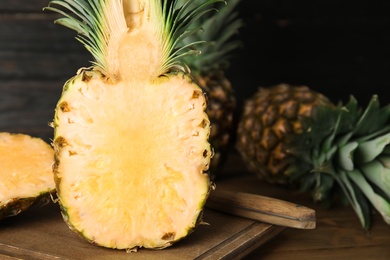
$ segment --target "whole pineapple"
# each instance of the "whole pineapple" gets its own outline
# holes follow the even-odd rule
[[[219,12],[210,12],[199,19],[192,26],[197,32],[184,40],[183,44],[199,41],[204,43],[198,46],[200,54],[196,56],[188,56],[184,58],[185,63],[189,66],[192,76],[205,93],[208,101],[208,105],[206,111],[209,117],[211,127],[210,140],[214,153],[210,166],[210,173],[212,179],[216,178],[219,170],[227,156],[228,151],[230,147],[230,142],[232,138],[234,114],[236,107],[236,99],[234,90],[229,79],[225,76],[225,72],[229,65],[229,60],[231,56],[241,45],[241,41],[234,37],[243,24],[236,9],[241,0],[228,0],[224,6],[217,2],[214,6]],[[200,0],[196,0],[191,4],[199,5],[205,1]],[[181,0],[181,2],[186,2],[186,0]]]
[[[370,228],[370,213],[374,207],[383,217],[386,223],[390,224],[390,105],[381,107],[378,98],[374,95],[365,109],[359,107],[355,98],[351,97],[347,104],[334,105],[324,96],[306,87],[297,87],[285,85],[279,85],[267,88],[262,88],[250,99],[246,102],[243,114],[238,126],[237,135],[237,148],[250,171],[255,172],[263,179],[270,182],[288,185],[295,184],[303,191],[310,192],[315,201],[320,201],[329,206],[337,199],[347,202],[352,206],[365,229]]]
[[[53,123],[54,131],[55,162],[54,171],[59,201],[64,219],[72,229],[89,241],[104,247],[134,251],[141,247],[159,249],[166,248],[191,233],[201,221],[201,214],[210,189],[210,181],[207,172],[212,152],[208,140],[210,129],[209,119],[205,112],[206,101],[201,89],[191,78],[182,62],[182,56],[193,54],[194,42],[178,48],[182,39],[191,34],[189,28],[197,17],[208,11],[208,6],[218,0],[206,0],[199,6],[190,7],[194,1],[190,0],[181,5],[175,0],[65,0],[61,1],[53,0],[47,9],[64,15],[57,22],[78,32],[78,38],[93,55],[95,60],[92,67],[80,69],[76,76],[67,81],[56,109]]]
[[[289,135],[301,134],[304,130],[302,125],[304,118],[311,116],[313,108],[319,106],[331,106],[333,105],[329,99],[320,93],[312,90],[305,86],[293,86],[286,84],[280,84],[266,88],[261,88],[249,99],[245,101],[243,111],[238,123],[236,147],[249,169],[257,174],[260,179],[264,179],[269,182],[285,185],[293,185],[290,172],[286,171],[290,165],[295,159],[289,152]]]
[[[51,200],[51,196],[55,191],[55,186],[52,174],[52,166],[54,159],[54,152],[51,146],[39,138],[32,137],[28,135],[0,132],[0,139],[0,220],[9,217],[14,216],[26,210],[35,204],[47,203]]]

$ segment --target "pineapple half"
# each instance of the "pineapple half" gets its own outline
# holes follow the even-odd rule
[[[191,233],[201,221],[201,214],[211,186],[207,172],[212,152],[208,140],[210,129],[205,97],[198,85],[193,82],[181,60],[183,56],[196,53],[193,47],[197,41],[177,48],[181,40],[192,33],[188,28],[194,20],[211,9],[208,6],[218,0],[210,0],[190,9],[191,0],[179,6],[177,1],[157,0],[95,0],[87,1],[77,0],[57,1],[53,0],[46,9],[60,13],[64,16],[55,22],[78,31],[78,38],[93,55],[95,60],[92,67],[80,69],[76,76],[67,81],[56,109],[53,123],[54,131],[55,164],[54,171],[59,201],[64,219],[72,229],[89,241],[104,247],[135,251],[141,247],[159,249],[166,248]]]
[[[14,216],[24,211],[34,205],[40,203],[44,204],[51,200],[51,196],[55,191],[55,185],[52,173],[52,168],[54,156],[54,152],[51,146],[40,138],[36,138],[23,134],[15,134],[4,132],[0,132],[0,172],[1,176],[0,181],[0,220],[9,217]]]

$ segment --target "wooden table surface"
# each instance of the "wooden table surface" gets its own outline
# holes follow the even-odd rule
[[[267,184],[260,181],[252,174],[248,173],[237,155],[232,155],[224,167],[223,172],[226,176],[216,180],[217,188],[249,192],[289,201],[311,208],[315,210],[317,219],[316,228],[311,230],[304,230],[288,228],[278,235],[254,251],[246,259],[252,260],[257,259],[286,259],[290,260],[315,259],[333,259],[331,260],[353,258],[354,260],[361,259],[390,259],[390,225],[387,225],[378,213],[373,216],[371,229],[367,232],[363,230],[355,213],[351,207],[339,205],[331,209],[326,209],[322,206],[312,202],[308,195]]]

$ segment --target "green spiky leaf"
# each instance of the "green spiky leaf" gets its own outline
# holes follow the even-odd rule
[[[225,66],[227,62],[231,57],[232,53],[242,45],[242,42],[234,37],[243,26],[243,22],[240,18],[237,8],[241,0],[228,0],[225,5],[218,5],[214,7],[219,10],[217,13],[211,12],[206,15],[201,17],[191,28],[197,29],[196,33],[187,38],[184,42],[200,41],[204,41],[204,43],[198,46],[201,54],[197,57],[189,56],[185,58],[185,63],[193,70],[198,71],[207,71],[213,68],[217,68]],[[203,1],[200,0],[195,0],[192,4],[197,5]],[[183,2],[186,0],[179,0]]]
[[[347,104],[334,107],[323,107],[313,110],[313,116],[307,119],[304,126],[305,131],[300,135],[295,136],[290,151],[296,156],[297,160],[290,168],[296,177],[295,171],[299,171],[298,166],[304,161],[309,169],[305,174],[299,173],[302,188],[306,191],[312,191],[314,200],[327,202],[332,201],[336,190],[340,190],[342,195],[354,209],[365,229],[370,227],[370,210],[373,206],[382,214],[385,221],[389,223],[390,215],[389,207],[390,203],[387,189],[390,178],[390,164],[387,159],[390,154],[390,113],[389,106],[381,107],[377,96],[373,96],[365,109],[359,107],[355,98],[351,97]],[[326,181],[330,178],[337,182]]]
[[[106,62],[108,40],[109,34],[108,28],[105,27],[107,18],[105,15],[105,11],[108,7],[106,1],[102,0],[87,1],[83,0],[54,0],[49,2],[49,6],[43,9],[56,12],[64,16],[54,21],[56,23],[69,28],[77,32],[77,36],[76,39],[83,43],[85,47],[93,56],[95,60],[93,63],[104,71],[107,71],[107,60]]]
[[[83,0],[52,0],[44,10],[56,12],[64,16],[54,21],[77,32],[77,38],[94,57],[93,64],[98,67],[103,71],[107,73],[115,74],[116,61],[111,60],[115,53],[121,38],[124,33],[131,29],[127,23],[125,13],[134,14],[132,8],[139,8],[138,0],[132,2],[117,0],[93,0],[89,1]],[[195,46],[204,41],[183,41],[194,33],[198,29],[190,28],[195,21],[213,10],[212,5],[223,0],[211,0],[203,1],[197,5],[194,5],[195,0],[190,0],[183,2],[176,0],[149,0],[148,3],[153,14],[151,19],[156,19],[154,26],[161,37],[163,52],[165,56],[160,67],[160,73],[163,74],[173,70],[177,70],[186,71],[186,67],[183,63],[183,57],[195,54],[199,52],[194,50]]]

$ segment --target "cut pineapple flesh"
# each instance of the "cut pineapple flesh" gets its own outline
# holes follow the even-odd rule
[[[52,172],[52,167],[54,160],[54,152],[50,145],[45,142],[41,139],[22,134],[14,134],[3,132],[0,135],[0,172],[1,176],[0,181],[0,219],[6,217],[15,215],[23,211],[46,195],[49,199],[49,194],[55,190],[55,185]]]
[[[141,83],[119,82],[112,84],[104,80],[99,72],[83,70],[80,74],[68,82],[57,107],[55,121],[55,139],[54,144],[57,148],[55,173],[59,191],[59,198],[64,217],[71,227],[93,242],[110,248],[129,249],[140,247],[155,248],[163,248],[184,237],[196,226],[209,191],[210,183],[206,173],[211,155],[210,145],[207,141],[209,133],[209,121],[205,111],[206,101],[199,87],[191,82],[188,77],[180,73],[159,77],[149,84]]]
[[[48,9],[65,16],[55,21],[78,32],[78,38],[93,55],[95,61],[90,69],[81,69],[78,74],[67,82],[57,106],[53,123],[54,129],[55,165],[54,172],[59,201],[64,218],[71,228],[90,241],[105,247],[132,250],[142,247],[153,248],[164,248],[185,237],[198,225],[210,187],[209,176],[205,173],[209,167],[211,150],[208,140],[210,129],[205,98],[201,90],[189,77],[187,67],[182,61],[182,57],[196,52],[193,48],[198,42],[183,44],[182,39],[194,33],[190,26],[193,21],[206,12],[209,6],[220,0],[208,0],[196,7],[190,7],[191,1],[181,4],[177,1],[159,0],[94,0],[88,1],[69,0],[65,1],[51,1]],[[61,8],[68,9],[65,13]]]

